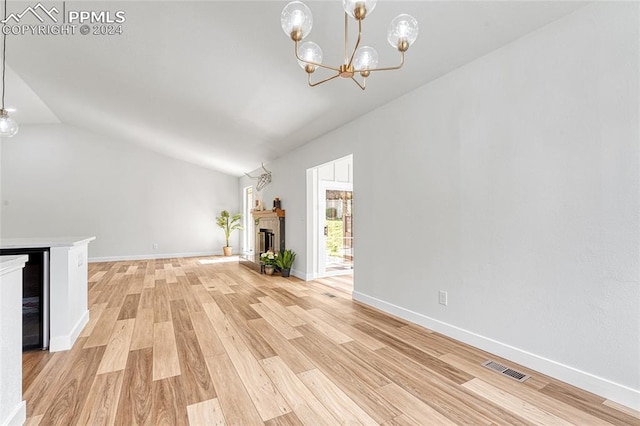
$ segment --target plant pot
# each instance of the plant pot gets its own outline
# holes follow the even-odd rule
[[[282,277],[290,277],[290,269],[288,268],[284,268],[286,269],[282,269],[281,272]]]
[[[275,267],[272,265],[265,265],[265,274],[268,275],[272,275],[274,273]]]
[[[230,246],[224,246],[223,249],[224,256],[231,256],[233,253],[233,248]]]

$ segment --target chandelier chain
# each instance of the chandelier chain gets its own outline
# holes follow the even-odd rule
[[[3,27],[3,40],[2,63],[2,102],[1,109],[4,110],[5,108],[5,85],[6,63],[6,33],[4,29],[6,25],[7,13],[7,0],[4,0],[4,13],[3,24],[2,29]]]

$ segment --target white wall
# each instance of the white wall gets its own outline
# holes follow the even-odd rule
[[[240,211],[236,194],[237,178],[166,157],[131,144],[109,139],[65,125],[50,125],[34,126],[24,125],[16,137],[1,141],[1,224],[0,233],[1,237],[97,236],[89,248],[90,259],[120,258],[190,254],[221,253],[225,234],[215,224],[215,217],[221,210]],[[232,235],[232,245],[239,246],[237,232]]]
[[[639,5],[632,3],[601,3],[586,7],[455,71],[307,145],[271,165],[275,182],[264,190],[269,197],[279,195],[287,212],[287,247],[294,247],[305,266],[305,169],[353,152],[354,157],[355,229],[355,298],[369,303],[630,406],[640,407],[640,278],[639,191]],[[398,227],[381,235],[369,231],[389,222],[390,212]],[[438,290],[448,291],[449,306],[438,305]]]

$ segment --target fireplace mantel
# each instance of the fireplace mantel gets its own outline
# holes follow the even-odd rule
[[[252,210],[252,215],[254,219],[269,218],[284,218],[285,216],[285,210],[281,209],[278,209],[274,210],[265,210],[261,211],[257,210]]]

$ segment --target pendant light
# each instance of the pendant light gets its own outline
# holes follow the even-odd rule
[[[16,121],[9,117],[8,111],[5,108],[5,86],[6,64],[6,38],[7,36],[5,31],[3,31],[3,40],[2,63],[2,90],[0,114],[0,137],[12,137],[18,133],[19,127]],[[4,0],[4,13],[3,30],[6,25],[7,13],[7,0]]]

